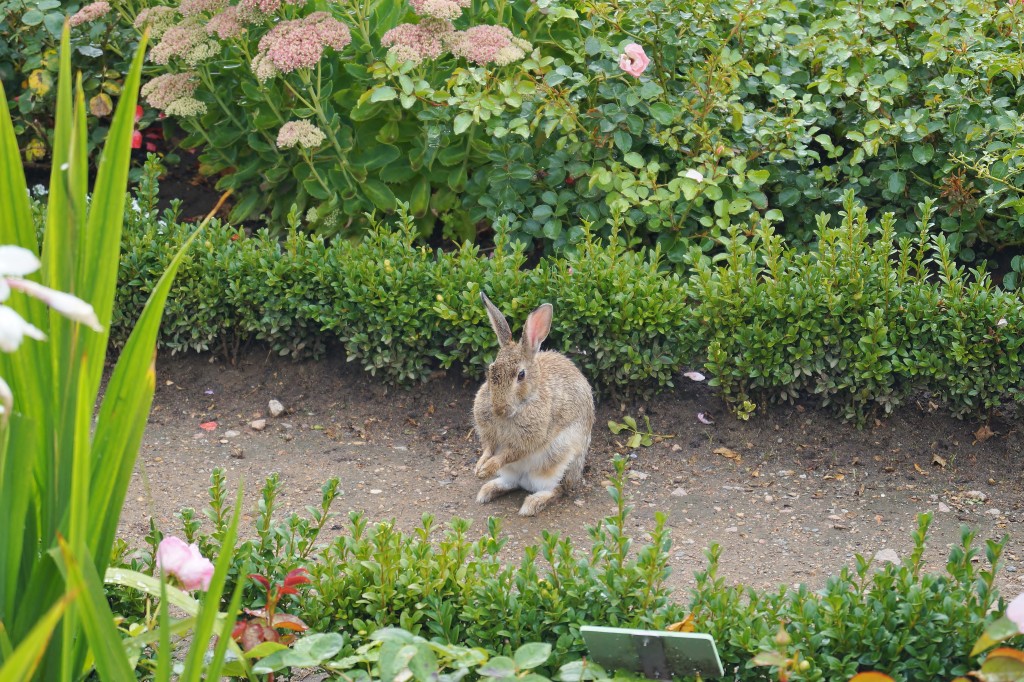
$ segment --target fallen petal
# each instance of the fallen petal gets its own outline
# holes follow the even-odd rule
[[[707,378],[702,373],[695,371],[684,372],[683,376],[687,377],[693,381],[698,382],[704,381]]]
[[[1002,327],[1007,326],[1008,322],[1006,318],[1000,318],[996,324],[997,327]]]
[[[206,431],[212,431],[216,429],[218,425],[216,421],[212,421],[208,422],[202,423],[198,427]]]
[[[21,291],[40,300],[68,319],[84,324],[97,332],[102,332],[103,328],[99,322],[92,305],[75,296],[49,288],[31,280],[17,279],[9,279],[8,283],[11,288]]]
[[[714,425],[714,420],[708,417],[705,413],[702,412],[697,415],[697,420],[706,425]]]
[[[684,176],[697,182],[703,182],[704,177],[698,170],[690,169],[685,172]]]
[[[0,274],[5,275],[21,277],[36,271],[42,265],[33,252],[23,247],[12,245],[0,246]]]

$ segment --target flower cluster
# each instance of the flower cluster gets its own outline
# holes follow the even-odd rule
[[[235,38],[242,34],[244,30],[242,23],[239,16],[239,11],[237,6],[230,6],[220,13],[212,17],[206,24],[206,31],[208,35],[216,35],[220,38],[225,40]]]
[[[211,13],[216,12],[224,8],[227,4],[227,0],[181,0],[178,10],[182,16],[195,16],[207,12]]]
[[[269,67],[281,73],[288,73],[296,70],[315,66],[321,58],[325,47],[330,47],[339,52],[352,41],[349,28],[326,12],[315,12],[302,19],[282,21],[272,28],[259,42],[259,51],[251,67],[261,81],[273,74]]]
[[[208,589],[214,572],[214,566],[210,561],[202,556],[196,544],[187,544],[183,541],[174,537],[163,538],[158,547],[155,558],[156,567],[164,573],[177,579],[185,590]]]
[[[141,90],[141,95],[145,98],[149,105],[157,109],[165,110],[173,103],[184,98],[191,98],[197,86],[197,82],[191,73],[165,74],[155,77],[144,85]]]
[[[176,13],[174,9],[168,6],[159,5],[146,8],[139,12],[133,24],[135,28],[142,30],[148,27],[153,38],[158,38],[164,34],[174,23]]]
[[[286,122],[280,129],[276,143],[278,147],[283,149],[293,147],[297,145],[303,148],[311,148],[319,146],[326,138],[325,133],[318,127],[306,120]]]
[[[184,117],[201,115],[207,113],[207,105],[203,102],[192,97],[183,97],[169,104],[164,110],[166,114],[171,115]]]
[[[506,65],[523,58],[532,47],[530,43],[513,35],[507,27],[493,25],[479,25],[456,33],[451,39],[450,49],[454,55],[463,57],[472,62],[481,65],[493,63],[499,66]]]
[[[202,20],[198,17],[190,17],[184,21],[167,29],[159,43],[152,48],[150,55],[150,60],[157,64],[166,65],[172,57],[178,57],[183,59],[189,64],[193,66],[219,52],[219,46],[207,39]]]
[[[109,12],[111,8],[109,3],[104,1],[94,2],[81,8],[81,9],[69,18],[69,25],[73,27],[101,18]]]
[[[381,40],[382,46],[389,48],[388,53],[398,61],[419,63],[426,59],[436,59],[442,55],[455,33],[454,27],[450,21],[439,19],[425,19],[417,24],[401,24],[385,33]]]
[[[410,0],[410,4],[415,12],[421,16],[445,20],[452,20],[457,18],[461,15],[464,8],[468,8],[471,4],[471,0]]]

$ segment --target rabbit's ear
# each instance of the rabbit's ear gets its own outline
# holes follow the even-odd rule
[[[490,323],[496,335],[500,345],[504,346],[508,344],[512,341],[512,335],[507,320],[497,308],[481,290],[481,298],[486,308]]]
[[[524,327],[523,346],[531,355],[539,351],[541,344],[547,336],[550,330],[553,313],[553,308],[551,304],[546,303],[534,310],[529,316]]]

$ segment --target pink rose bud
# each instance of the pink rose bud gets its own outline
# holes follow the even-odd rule
[[[1024,594],[1020,594],[1008,604],[1005,615],[1012,622],[1017,626],[1019,632],[1024,632]]]
[[[624,51],[619,60],[619,67],[631,76],[638,77],[647,69],[650,61],[642,47],[634,43],[630,43],[625,46]]]
[[[176,577],[181,583],[184,589],[189,591],[199,589],[208,590],[214,570],[213,564],[201,555],[196,544],[190,545],[175,537],[163,538],[158,547],[155,560],[156,566],[166,574]]]

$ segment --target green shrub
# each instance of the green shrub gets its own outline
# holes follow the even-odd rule
[[[1023,11],[1015,2],[979,3],[972,0],[911,0],[901,4],[806,0],[781,3],[751,3],[744,0],[653,0],[649,2],[547,0],[541,4],[553,11],[552,40],[537,42],[542,54],[556,58],[541,68],[540,96],[526,100],[522,110],[504,115],[531,120],[531,136],[500,135],[504,120],[490,121],[492,156],[512,160],[525,170],[516,178],[506,178],[495,164],[471,172],[465,199],[479,220],[514,214],[513,236],[568,250],[581,238],[576,226],[586,221],[604,236],[617,216],[643,244],[659,243],[670,262],[681,263],[692,244],[711,252],[732,221],[745,222],[753,211],[780,223],[791,242],[812,243],[815,214],[834,211],[851,188],[875,219],[884,211],[895,211],[897,234],[911,234],[916,226],[914,208],[928,196],[938,196],[936,229],[947,235],[952,254],[969,262],[1005,247],[1020,247],[1022,222],[1018,144],[1024,129],[1021,122],[1019,24]],[[617,62],[627,43],[639,43],[652,60],[639,79],[622,72]],[[704,181],[686,176],[698,170]]]
[[[818,216],[818,247],[809,253],[788,248],[770,226],[760,224],[747,235],[734,225],[725,237],[726,252],[717,265],[696,250],[690,256],[696,270],[689,283],[707,339],[707,367],[729,402],[740,406],[750,400],[792,400],[802,395],[813,395],[841,410],[848,417],[862,418],[869,409],[879,408],[888,413],[914,390],[930,390],[957,413],[986,411],[1008,400],[1022,402],[1024,391],[1020,369],[1024,338],[1020,333],[1022,296],[997,289],[986,274],[954,264],[945,235],[929,236],[932,203],[923,204],[918,238],[896,237],[893,217],[886,216],[879,227],[868,222],[864,206],[858,207],[848,194],[840,226],[828,227],[828,217]]]
[[[742,682],[774,680],[774,671],[751,664],[758,653],[779,650],[807,661],[811,666],[791,679],[815,682],[846,680],[862,670],[879,670],[905,682],[930,682],[964,674],[979,663],[970,653],[977,638],[1005,607],[994,584],[1007,538],[986,543],[984,555],[974,545],[975,534],[963,527],[960,544],[952,547],[943,573],[926,572],[923,559],[931,515],[920,515],[912,549],[902,565],[874,563],[857,554],[854,567],[843,567],[816,592],[803,585],[760,591],[735,584],[719,574],[720,547],[712,545],[688,600],[666,590],[671,542],[661,514],[647,543],[635,546],[624,531],[630,509],[624,496],[625,460],[616,457],[610,492],[617,510],[591,529],[590,553],[581,553],[569,540],[544,532],[540,543],[524,548],[521,563],[504,565],[497,557],[505,542],[497,519],[488,519],[486,532],[473,540],[468,520],[454,519],[442,534],[428,514],[412,533],[401,533],[391,521],[371,525],[363,514],[352,512],[347,531],[324,547],[316,543],[337,494],[337,479],[325,484],[323,504],[304,519],[292,513],[283,523],[276,520],[277,477],[267,480],[257,513],[257,539],[240,544],[229,574],[229,586],[248,566],[274,581],[299,565],[311,571],[312,588],[287,600],[285,608],[319,632],[344,634],[341,657],[323,665],[346,678],[363,670],[374,676],[380,641],[417,635],[442,647],[455,645],[463,651],[436,651],[456,669],[465,656],[510,656],[529,642],[544,642],[552,651],[537,672],[546,675],[586,654],[578,629],[583,624],[662,629],[682,619],[714,637],[728,676]],[[207,534],[192,509],[181,514],[187,541],[197,542],[204,553],[217,553],[231,509],[227,504],[222,470],[213,474]],[[120,599],[118,612],[132,622],[146,613],[145,604]],[[262,592],[247,589],[243,605],[259,609]],[[781,645],[776,636],[781,625],[789,640]],[[407,631],[407,636],[390,633],[396,626]],[[161,536],[155,531],[149,541],[155,546]]]
[[[781,624],[791,639],[789,651],[798,651],[812,668],[792,679],[810,682],[844,680],[863,670],[877,670],[905,682],[932,682],[966,674],[978,662],[969,655],[977,639],[995,615],[989,611],[1005,608],[993,584],[1006,539],[987,542],[984,555],[987,565],[977,564],[980,552],[973,545],[974,533],[963,527],[960,546],[952,546],[944,573],[925,573],[922,560],[931,514],[920,515],[912,552],[904,565],[876,564],[857,554],[855,568],[844,567],[817,593],[804,586],[762,592],[729,583],[717,574],[720,549],[714,544],[707,553],[708,568],[697,573],[697,584],[691,606],[697,631],[714,636],[724,666],[741,668],[739,680],[775,680],[767,669],[745,669],[755,652],[779,649],[774,639]]]
[[[485,256],[471,243],[449,252],[416,245],[416,222],[403,210],[393,227],[375,220],[363,240],[326,242],[292,228],[282,241],[263,230],[252,235],[213,223],[183,263],[170,300],[160,342],[173,352],[213,350],[231,357],[246,345],[262,341],[278,354],[317,358],[335,341],[350,360],[389,383],[423,381],[438,367],[457,367],[477,379],[498,348],[478,297],[481,289],[496,301],[518,331],[529,311],[545,300],[555,304],[555,325],[547,345],[570,355],[600,393],[647,393],[672,386],[679,371],[702,364],[727,401],[743,418],[763,403],[812,398],[832,407],[847,418],[861,420],[876,410],[887,414],[914,392],[926,391],[956,414],[980,414],[999,406],[1024,403],[1024,377],[1019,369],[1024,341],[1024,294],[999,290],[985,273],[955,265],[946,236],[931,235],[933,206],[926,201],[915,237],[898,236],[891,216],[874,225],[849,194],[838,226],[819,215],[815,250],[791,247],[764,221],[731,226],[720,240],[724,250],[712,259],[694,248],[686,259],[693,270],[685,277],[668,268],[660,251],[632,252],[615,233],[605,246],[588,233],[573,254],[543,259],[530,269],[523,248],[499,222],[494,252]],[[138,210],[129,210],[112,334],[121,343],[157,275],[190,232],[170,211],[158,218],[144,197]]]

